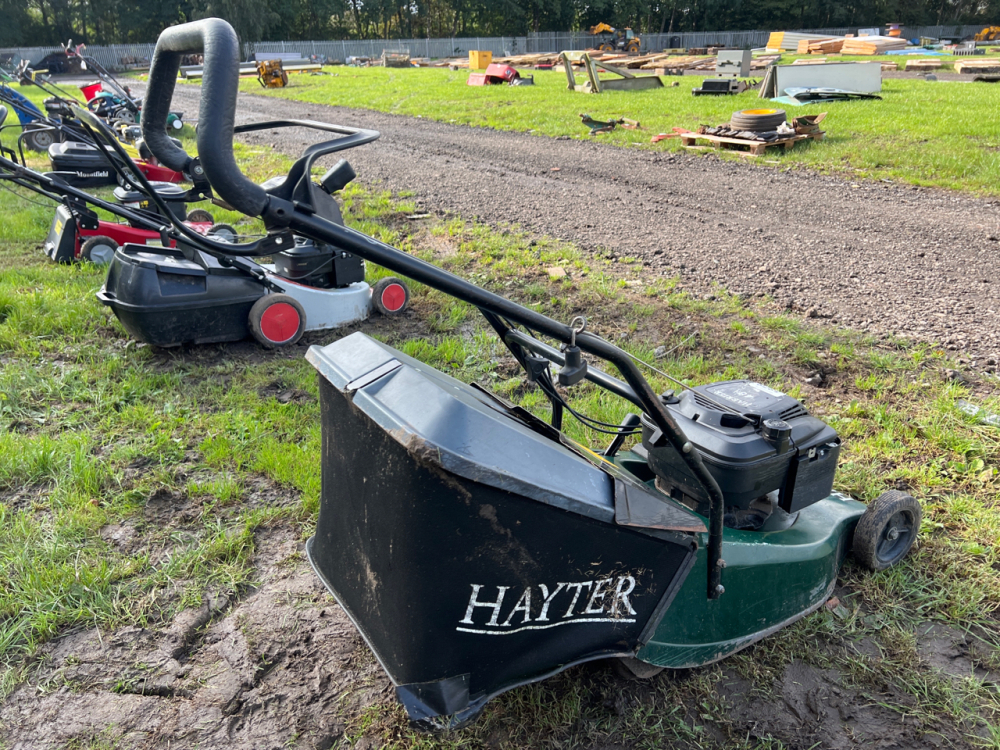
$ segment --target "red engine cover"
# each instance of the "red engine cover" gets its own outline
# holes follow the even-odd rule
[[[510,66],[495,63],[489,65],[484,73],[475,72],[470,74],[467,85],[473,86],[496,85],[510,82],[515,79],[520,78],[519,72]]]
[[[497,77],[508,83],[512,80],[520,77],[518,72],[511,66],[497,63],[493,63],[486,68],[485,75],[488,77]]]
[[[162,166],[150,164],[144,161],[135,161],[136,165],[147,180],[175,183],[181,183],[184,179],[183,174]]]

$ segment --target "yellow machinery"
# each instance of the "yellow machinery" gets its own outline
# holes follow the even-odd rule
[[[974,36],[974,40],[977,42],[983,42],[1000,41],[1000,26],[990,26],[985,28]]]
[[[257,78],[263,88],[279,88],[287,86],[288,82],[288,73],[283,69],[283,65],[281,60],[267,60],[257,62]]]
[[[602,36],[598,49],[607,52],[623,51],[631,55],[638,55],[641,47],[641,39],[629,28],[618,30],[603,22],[590,28],[590,33],[595,36]]]

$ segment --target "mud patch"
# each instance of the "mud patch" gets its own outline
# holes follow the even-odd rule
[[[917,647],[922,660],[930,667],[957,679],[970,677],[994,683],[1000,682],[1000,674],[991,671],[982,665],[982,661],[989,658],[989,651],[995,647],[976,639],[959,630],[940,623],[922,623],[916,630]]]
[[[798,660],[788,664],[775,686],[758,686],[727,671],[718,686],[719,693],[728,701],[736,735],[760,741],[779,739],[791,748],[828,748],[835,750],[864,746],[882,749],[937,748],[952,742],[936,732],[926,730],[905,715],[906,706],[913,701],[898,692],[884,695],[868,695],[849,688],[836,670],[820,669]],[[880,704],[887,703],[900,707],[899,713]]]
[[[185,748],[248,750],[275,747],[329,748],[341,738],[347,718],[383,698],[392,687],[343,612],[326,593],[304,559],[301,544],[292,529],[274,529],[258,538],[256,561],[261,585],[238,602],[209,592],[200,607],[183,611],[161,628],[125,628],[100,634],[95,628],[51,641],[42,648],[33,676],[0,706],[0,725],[11,750],[46,750],[106,736],[120,749]]]
[[[15,512],[23,510],[30,510],[38,506],[44,506],[42,500],[51,489],[46,486],[33,485],[0,492],[0,505],[6,506],[9,511]]]

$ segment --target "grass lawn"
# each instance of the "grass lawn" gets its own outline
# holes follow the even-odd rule
[[[593,257],[567,244],[509,229],[492,230],[455,217],[414,223],[402,219],[415,209],[406,199],[349,188],[344,198],[351,225],[562,320],[585,312],[593,329],[650,362],[659,345],[677,348],[657,365],[690,384],[748,376],[797,396],[838,430],[845,442],[836,487],[868,501],[890,488],[908,489],[924,501],[925,515],[918,548],[900,567],[873,576],[848,563],[840,579],[839,602],[716,666],[636,685],[614,680],[607,671],[580,669],[497,698],[472,728],[437,738],[412,734],[391,697],[344,716],[344,746],[366,739],[369,747],[469,748],[578,746],[776,748],[798,746],[795,735],[749,734],[718,685],[725,675],[751,681],[759,705],[780,704],[781,677],[793,663],[838,674],[845,691],[897,719],[914,737],[941,737],[944,744],[1000,747],[1000,625],[999,431],[956,410],[961,397],[1000,412],[1000,381],[991,377],[963,384],[944,372],[954,364],[935,348],[867,337],[789,316],[768,301],[749,303],[720,290],[709,298],[693,298],[671,277],[652,276],[637,260]],[[42,643],[76,628],[158,627],[213,589],[237,598],[253,591],[255,546],[268,530],[292,528],[300,541],[311,535],[320,496],[320,440],[316,374],[299,349],[267,353],[248,343],[159,351],[135,344],[94,296],[104,277],[96,266],[52,266],[38,251],[52,212],[3,192],[0,243],[0,698],[28,679],[40,693],[60,687],[36,682],[44,665],[33,658]],[[478,381],[545,417],[548,403],[524,379],[473,309],[415,283],[412,314],[398,324],[372,320],[360,328],[465,381]],[[367,80],[388,89],[403,75],[481,97],[537,96],[545,89],[470,90],[446,71],[343,71],[314,90]],[[973,643],[957,670],[933,661],[921,633],[931,626],[947,628]],[[574,388],[575,406],[599,419],[617,422],[630,407],[587,384]],[[145,521],[144,509],[163,494],[187,500],[198,512],[181,525]],[[288,163],[268,150],[242,147],[237,154],[243,167],[258,180]],[[139,536],[128,550],[109,541],[108,531],[130,523]],[[607,440],[568,420],[569,435],[595,447]],[[824,372],[824,387],[804,385],[807,374]],[[553,281],[544,269],[558,264],[569,274]],[[327,343],[340,333],[311,334],[311,343]],[[299,84],[287,94],[309,93]]]
[[[694,129],[700,124],[717,125],[728,121],[734,110],[771,106],[751,91],[732,97],[693,97],[690,90],[700,85],[703,77],[664,77],[666,89],[638,92],[612,92],[594,96],[568,91],[563,70],[533,71],[535,87],[467,87],[468,70],[327,67],[323,76],[292,75],[288,88],[264,91],[253,79],[241,82],[243,92],[427,118],[452,123],[583,139],[590,137],[578,117],[583,112],[601,120],[623,117],[641,121],[642,131],[619,130],[596,137],[617,146],[681,150],[677,138],[650,145],[650,136],[679,127]],[[842,102],[788,108],[790,115],[829,112],[823,127],[828,135],[823,142],[798,144],[789,152],[768,151],[766,161],[848,174],[853,178],[893,178],[916,184],[965,190],[986,195],[1000,195],[1000,117],[1000,86],[957,82],[884,79],[881,101]]]

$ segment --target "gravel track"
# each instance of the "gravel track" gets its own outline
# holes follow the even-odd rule
[[[642,258],[652,274],[680,274],[686,289],[709,294],[714,283],[746,296],[771,295],[791,309],[877,334],[891,333],[939,344],[985,369],[995,370],[1000,348],[1000,201],[887,182],[855,182],[839,177],[690,155],[623,149],[592,141],[566,140],[448,124],[408,117],[241,94],[238,107],[239,122],[283,118],[308,118],[381,130],[379,142],[352,151],[349,157],[363,184],[413,192],[426,210],[453,212],[494,225],[509,223],[579,244],[583,249]],[[246,139],[294,156],[318,138],[313,132],[287,129],[248,135]],[[198,111],[199,86],[178,85],[173,106],[192,115]]]

